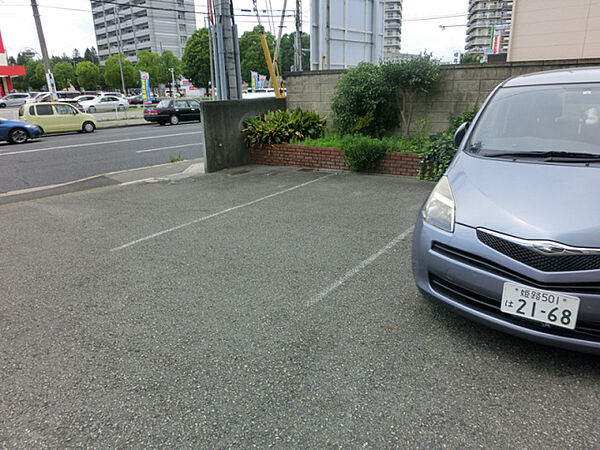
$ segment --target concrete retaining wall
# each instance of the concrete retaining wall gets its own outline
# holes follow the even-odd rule
[[[250,153],[245,143],[241,132],[244,120],[266,111],[286,108],[286,99],[260,98],[258,99],[205,102],[201,102],[201,116],[204,127],[203,140],[204,138],[205,172],[212,172],[227,168],[250,164]]]
[[[600,66],[600,59],[585,59],[581,60],[564,60],[462,65],[441,65],[441,81],[431,95],[415,104],[413,125],[420,119],[427,119],[429,123],[428,131],[433,132],[440,131],[447,127],[449,113],[458,114],[466,111],[475,106],[480,106],[491,91],[501,82],[509,77],[538,71],[579,67]],[[333,113],[331,109],[331,103],[335,88],[345,70],[329,71],[295,72],[286,73],[287,103],[289,109],[300,107],[304,110],[315,111],[328,118],[328,126],[332,126]]]

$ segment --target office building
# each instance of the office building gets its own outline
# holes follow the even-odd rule
[[[513,6],[513,0],[469,0],[466,43],[465,47],[466,53],[477,53],[488,54],[507,53],[509,41]],[[495,36],[495,42],[492,41]]]
[[[145,50],[160,53],[168,50],[178,57],[182,57],[187,38],[196,30],[195,6],[193,0],[117,0],[110,2],[98,0],[91,2],[97,45],[98,55],[100,63],[104,63],[108,57],[118,53],[119,43],[122,52],[131,62],[136,62],[138,51]]]
[[[383,35],[384,42],[383,55],[384,60],[395,60],[400,58],[401,54],[401,33],[402,11],[402,0],[384,0],[384,12]]]
[[[508,61],[520,61],[543,60],[600,58],[600,0],[575,0],[567,2],[563,0],[515,0],[512,27],[508,57]]]

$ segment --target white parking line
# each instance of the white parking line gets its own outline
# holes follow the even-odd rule
[[[163,135],[124,139],[109,141],[87,143],[67,145],[47,148],[26,150],[9,152],[0,152],[0,156],[4,156],[11,155],[54,150],[88,146],[101,145],[116,143],[128,142],[142,140],[157,139],[178,136],[200,134],[203,132],[188,132],[186,133],[182,133]]]
[[[117,247],[110,249],[111,252],[118,251],[132,246],[137,244],[183,228],[221,215],[255,204],[268,199],[300,188],[311,184],[329,177],[337,175],[336,173],[333,173],[286,189],[260,198],[255,200],[220,211],[171,228],[143,237]]]
[[[390,242],[378,251],[347,272],[340,278],[308,301],[306,306],[309,307],[323,300],[326,296],[363,270],[366,267],[406,238],[413,230],[415,226],[412,226],[397,236]]]
[[[200,146],[203,144],[201,143],[193,143],[189,144],[177,145],[172,146],[143,150],[137,150],[136,153],[143,153],[157,151],[168,149],[185,147],[192,146]]]

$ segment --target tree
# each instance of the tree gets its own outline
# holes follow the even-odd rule
[[[262,74],[269,75],[268,68],[265,58],[260,38],[261,26],[255,26],[253,30],[243,33],[239,40],[240,55],[240,59],[242,76],[242,80],[248,83],[251,81],[251,70]],[[275,39],[270,32],[265,32],[265,36],[270,53],[272,56],[275,48]]]
[[[75,70],[70,62],[61,62],[54,65],[53,70],[56,86],[58,90],[67,89],[71,84],[76,83]]]
[[[160,58],[161,70],[164,81],[163,81],[166,85],[172,81],[172,77],[169,68],[174,68],[174,75],[176,80],[179,78],[182,72],[182,61],[178,58],[170,51],[164,51]]]
[[[408,59],[398,63],[389,62],[382,66],[385,82],[387,84],[394,87],[397,94],[400,98],[400,114],[402,121],[402,130],[405,135],[410,137],[410,129],[412,121],[414,106],[420,96],[430,93],[435,83],[439,80],[440,74],[439,63],[432,59],[431,54],[422,54],[420,56]]]
[[[25,65],[26,63],[27,62],[32,59],[31,56],[27,55],[23,53],[19,53],[17,56],[17,60],[16,61],[17,65]]]
[[[75,65],[84,60],[84,59],[77,48],[76,47],[73,51],[71,59],[73,64]]]
[[[86,48],[85,52],[84,53],[84,60],[91,62],[97,65],[99,64],[99,60],[95,47],[90,47],[92,48]]]
[[[460,64],[472,64],[481,63],[483,59],[483,54],[475,53],[464,53],[466,54],[462,54],[460,60]]]
[[[137,71],[141,71],[148,72],[150,79],[150,84],[154,86],[165,83],[165,77],[162,71],[161,58],[158,54],[144,50],[142,50],[137,55],[138,60],[136,66]]]
[[[45,89],[48,90],[46,78],[44,65],[42,61],[31,61],[35,63],[34,64],[28,78],[29,85],[35,90],[41,90],[45,85]],[[26,68],[27,71],[27,65]]]
[[[106,61],[104,78],[107,85],[112,88],[121,88],[121,79],[118,55],[111,55]],[[123,73],[125,85],[126,88],[136,86],[138,82],[138,73],[131,62],[132,61],[127,60],[123,54],[121,54],[122,59]]]
[[[100,79],[100,70],[98,66],[89,61],[82,61],[77,64],[75,72],[76,72],[78,82],[80,86],[83,90],[96,90]]]
[[[181,73],[192,82],[195,87],[207,87],[211,78],[210,71],[210,61],[208,31],[207,27],[195,31],[187,40],[181,63]]]
[[[295,36],[295,32],[290,33],[292,34],[282,36],[280,44],[280,70],[284,72],[290,71],[294,63],[294,57],[295,51],[294,46]],[[302,47],[308,50],[302,52],[302,66],[303,70],[310,70],[310,51],[307,49],[310,47],[310,37],[307,33],[302,33]]]

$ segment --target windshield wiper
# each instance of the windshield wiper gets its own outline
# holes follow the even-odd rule
[[[550,162],[593,162],[600,161],[600,155],[596,154],[588,153],[561,151],[531,151],[529,152],[479,152],[483,156],[494,158],[506,157],[509,158],[522,158],[541,159]]]

